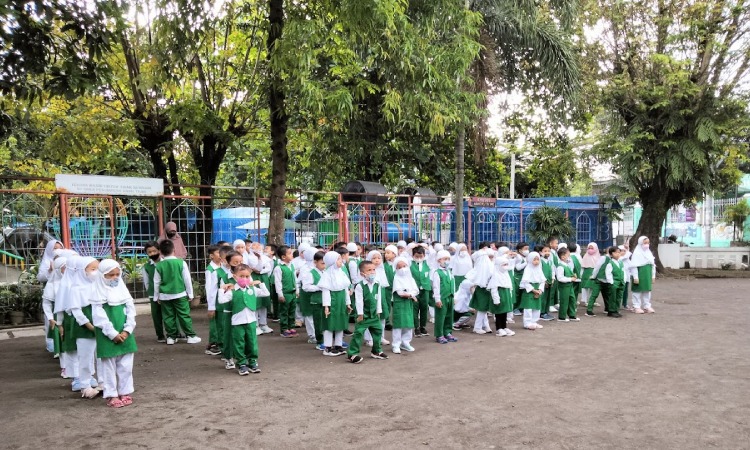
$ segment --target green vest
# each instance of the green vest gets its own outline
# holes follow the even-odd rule
[[[174,259],[166,259],[159,262],[156,266],[156,270],[159,274],[161,279],[160,288],[160,293],[167,294],[178,294],[186,291],[186,287],[182,275],[183,265],[184,263],[182,259],[176,258]]]
[[[612,267],[613,284],[620,286],[624,286],[624,270],[621,261],[617,260],[611,260],[610,263]]]
[[[378,317],[377,312],[377,306],[381,290],[379,284],[375,282],[371,291],[366,282],[362,281],[360,285],[362,289],[363,297],[363,315],[365,319]]]
[[[563,263],[562,266],[564,270],[564,274],[565,276],[570,278],[574,275],[574,271],[566,264]]]
[[[247,290],[239,289],[234,291],[232,297],[232,314],[236,314],[242,312],[246,307],[253,311],[257,310],[258,303],[254,288],[248,288]]]
[[[154,276],[156,269],[156,264],[152,264],[148,261],[144,266],[144,270],[148,278],[148,285],[147,294],[149,298],[153,298],[154,294]]]
[[[605,260],[600,267],[595,277],[598,281],[606,282],[606,266],[610,264],[611,260],[612,259],[608,256],[604,256]]]
[[[341,268],[347,276],[351,283],[351,276],[348,267],[348,263],[344,263]]]
[[[582,268],[581,264],[577,258],[575,258],[571,257],[574,266],[573,271],[578,279],[577,283],[581,281],[582,273]]]
[[[386,262],[384,264],[384,270],[390,287],[392,288],[394,279],[395,277],[395,269],[390,263]]]
[[[218,287],[220,287],[222,282],[224,282],[224,284],[228,284],[229,275],[226,270],[222,267],[220,267],[220,268],[216,270]]]
[[[432,289],[430,277],[430,269],[427,263],[423,260],[421,271],[416,261],[412,261],[411,270],[412,276],[420,290],[431,291]]]
[[[453,276],[448,269],[442,269],[437,270],[440,280],[440,294],[441,302],[445,301],[445,299],[452,298],[455,292],[455,280]]]
[[[552,260],[553,263],[555,267],[558,267],[560,265],[560,261],[558,256],[556,250],[551,250]]]
[[[282,275],[282,291],[285,293],[292,293],[296,292],[296,288],[294,280],[294,268],[292,264],[280,264],[280,267]]]
[[[552,262],[541,259],[542,270],[548,283],[552,281],[553,272],[552,267]]]
[[[310,293],[310,304],[321,305],[322,303],[322,292],[320,291]],[[311,269],[311,273],[313,280],[313,285],[318,285],[322,275],[320,273],[317,269]]]

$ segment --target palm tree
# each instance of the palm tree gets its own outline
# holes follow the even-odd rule
[[[479,38],[483,48],[472,66],[473,86],[469,87],[476,93],[483,94],[479,109],[486,111],[489,95],[503,91],[508,92],[516,89],[526,93],[531,93],[544,89],[555,93],[567,101],[572,100],[578,91],[579,83],[579,70],[577,60],[570,37],[577,10],[578,2],[574,0],[552,0],[537,2],[526,0],[467,0],[467,9],[483,14],[484,22]],[[459,212],[462,207],[464,176],[464,157],[466,129],[459,126],[456,141],[456,172],[454,197]],[[471,129],[474,157],[476,164],[483,164],[488,153],[486,142],[487,123],[482,117]],[[460,239],[463,235],[463,215],[457,213],[456,235]]]

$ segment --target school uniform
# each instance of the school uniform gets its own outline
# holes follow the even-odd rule
[[[356,322],[354,332],[347,353],[348,357],[356,355],[360,352],[360,348],[363,338],[364,333],[367,329],[372,336],[373,342],[372,353],[378,354],[382,352],[381,344],[382,330],[382,326],[380,322],[380,314],[382,313],[381,302],[381,287],[377,282],[371,283],[365,281],[361,281],[356,285],[354,290],[355,302],[355,309],[357,317],[362,316],[363,320]]]
[[[385,327],[392,326],[391,319],[391,314],[393,306],[393,293],[392,288],[395,275],[395,268],[392,262],[384,261],[383,268],[388,286],[385,290],[384,295],[384,305],[387,306],[387,313],[384,308],[383,317],[385,321]]]
[[[218,294],[218,278],[217,271],[220,270],[221,266],[211,261],[206,268],[205,275],[205,287],[207,306],[207,310],[210,312],[214,312],[214,316],[209,321],[209,336],[208,347],[215,345],[219,347],[221,346],[222,339],[219,333],[219,320],[216,314],[216,306]]]
[[[613,281],[610,287],[608,311],[616,313],[619,310],[625,286],[625,274],[622,261],[611,259],[610,264],[612,267],[612,279]]]
[[[421,334],[426,334],[425,332],[428,316],[429,301],[432,291],[432,284],[430,280],[430,270],[428,264],[424,260],[420,262],[412,260],[410,268],[413,277],[419,289],[418,301],[413,305],[414,313],[414,329]]]
[[[231,302],[234,291],[231,289],[225,290],[225,286],[237,284],[231,273],[230,269],[222,267],[217,272],[217,277],[219,281],[219,285],[217,295],[216,313],[218,318],[217,323],[222,342],[221,351],[222,349],[222,359],[226,361],[233,360],[233,350],[232,327],[231,323],[232,315],[232,306]]]
[[[271,258],[272,264],[271,273],[269,277],[269,286],[271,301],[271,316],[274,320],[278,321],[279,317],[279,307],[278,296],[276,292],[275,285],[275,270],[278,265],[278,261],[276,257]]]
[[[237,366],[256,365],[259,356],[257,335],[256,331],[257,321],[256,311],[259,304],[258,296],[267,296],[271,294],[263,283],[255,287],[251,286],[246,288],[235,285],[231,299],[231,320],[233,355]]]
[[[576,318],[577,312],[577,306],[575,290],[575,283],[573,279],[575,272],[570,265],[563,263],[556,268],[556,277],[558,284],[558,290],[560,301],[558,311],[558,318],[561,320]]]
[[[158,341],[163,341],[165,338],[163,318],[161,305],[154,299],[154,278],[156,270],[156,263],[149,258],[146,264],[143,265],[142,270],[142,277],[149,301],[152,321],[155,333]]]
[[[409,275],[395,275],[391,290],[393,294],[392,298],[393,302],[392,317],[392,346],[395,351],[399,351],[403,346],[408,348],[413,337],[414,315],[414,308],[412,304],[414,300],[419,294],[419,289],[412,277],[409,269]],[[405,298],[401,295],[409,295]]]
[[[324,346],[328,348],[333,347],[341,347],[343,342],[343,331],[348,329],[349,323],[349,316],[347,312],[347,307],[351,304],[347,288],[335,290],[331,290],[323,287],[321,293],[322,305],[324,309],[328,306],[329,312],[327,317],[323,313],[322,326],[323,330]]]
[[[541,264],[542,270],[546,278],[545,289],[541,297],[541,307],[540,314],[543,316],[549,313],[550,307],[555,304],[556,299],[555,298],[556,292],[554,271],[555,267],[552,258],[541,258]]]
[[[522,291],[522,296],[519,307],[523,310],[523,319],[524,327],[534,329],[540,317],[540,311],[542,307],[542,298],[545,288],[546,276],[543,271],[542,262],[536,266],[532,265],[535,258],[541,258],[537,252],[531,252],[526,259],[527,263],[519,286]],[[542,291],[536,297],[533,292],[535,290]]]
[[[101,374],[104,398],[113,398],[132,394],[134,390],[133,379],[133,370],[134,354],[138,351],[134,333],[136,312],[132,297],[122,302],[113,302],[95,303],[92,308],[92,313],[96,330],[96,356],[101,359]],[[116,344],[112,339],[125,330],[129,335],[123,342]]]
[[[436,338],[452,336],[453,312],[454,296],[456,291],[455,280],[449,269],[445,268],[439,268],[432,272],[431,280],[432,284],[432,296],[430,300],[430,306],[435,307],[435,320],[434,333]],[[443,306],[437,307],[438,301]]]
[[[177,327],[178,321],[181,330],[190,338],[195,336],[190,315],[189,299],[192,300],[194,296],[192,282],[187,264],[181,259],[169,255],[157,263],[154,278],[154,299],[160,303],[167,337],[173,339],[178,338],[178,331]]]
[[[520,309],[520,305],[522,297],[523,292],[520,286],[520,284],[525,268],[527,265],[526,258],[519,253],[516,255],[514,263],[514,269],[512,278],[516,291],[515,299],[514,304],[514,310]]]
[[[488,285],[492,300],[489,311],[494,314],[495,318],[496,331],[498,336],[507,336],[516,334],[507,328],[507,324],[508,314],[513,311],[515,290],[512,280],[513,277],[509,274],[510,266],[510,261],[504,256],[497,256],[495,262],[496,269],[492,276]]]
[[[293,264],[288,264],[280,261],[278,265],[274,270],[275,288],[277,295],[279,299],[284,298],[284,302],[279,301],[279,318],[281,331],[293,330],[295,327],[295,319],[297,300],[297,281],[295,269]]]
[[[573,294],[575,301],[575,303],[577,306],[579,297],[581,293],[581,288],[583,277],[583,270],[580,258],[577,254],[571,252],[571,257],[568,266],[570,267],[577,278],[573,283]]]
[[[323,344],[323,315],[322,294],[321,289],[318,285],[323,274],[318,268],[314,267],[304,274],[302,280],[302,290],[300,293],[300,299],[305,298],[304,305],[302,313],[307,317],[312,317],[312,330],[308,330],[308,333],[312,332],[311,336],[319,343]]]
[[[268,327],[268,312],[272,305],[272,298],[270,294],[272,290],[271,276],[274,266],[273,260],[262,253],[258,258],[258,263],[252,273],[252,280],[261,281],[270,295],[258,295],[258,308],[256,312],[257,316],[257,326],[261,331],[261,333],[272,333],[273,330]]]
[[[622,264],[624,273],[624,285],[622,295],[622,307],[628,309],[628,300],[630,289],[631,281],[631,262],[630,257],[632,256],[631,252],[627,251],[624,255],[621,256],[619,260]]]
[[[77,274],[70,289],[69,311],[74,319],[74,325],[70,331],[75,338],[78,361],[79,381],[84,389],[91,383],[92,387],[96,385],[94,377],[95,373],[101,374],[94,364],[100,362],[96,360],[96,336],[94,330],[90,330],[85,326],[90,323],[93,327],[91,299],[94,282],[86,275],[85,268],[96,259],[89,257],[82,257],[77,260],[76,270]]]
[[[610,263],[612,259],[608,256],[603,256],[599,267],[595,268],[595,272],[592,276],[593,282],[588,301],[587,308],[588,313],[593,313],[594,303],[601,292],[603,298],[606,312],[610,312],[610,301],[609,297],[611,290],[610,288],[613,281],[612,273],[613,267]]]

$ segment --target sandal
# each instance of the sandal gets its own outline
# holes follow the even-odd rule
[[[125,406],[122,401],[119,398],[115,397],[111,397],[107,402],[107,406],[109,407],[116,408],[120,408]]]
[[[123,404],[123,406],[128,406],[132,404],[133,402],[133,401],[132,397],[128,395],[123,395],[125,396],[121,396],[120,399]]]

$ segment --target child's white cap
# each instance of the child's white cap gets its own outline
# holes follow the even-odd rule
[[[558,249],[567,248],[568,248],[567,244],[565,243],[559,243],[558,245]]]
[[[450,258],[451,256],[449,252],[445,250],[441,250],[437,252],[437,254],[436,258],[438,261],[444,258]]]
[[[406,242],[403,240],[399,240],[396,245],[396,247],[401,248],[406,248],[407,246]]]
[[[389,245],[385,247],[385,251],[389,251],[394,253],[395,254],[399,253],[398,252],[398,248],[396,246],[392,245]]]
[[[357,247],[356,243],[351,242],[346,245],[347,252],[355,252],[357,251]]]

